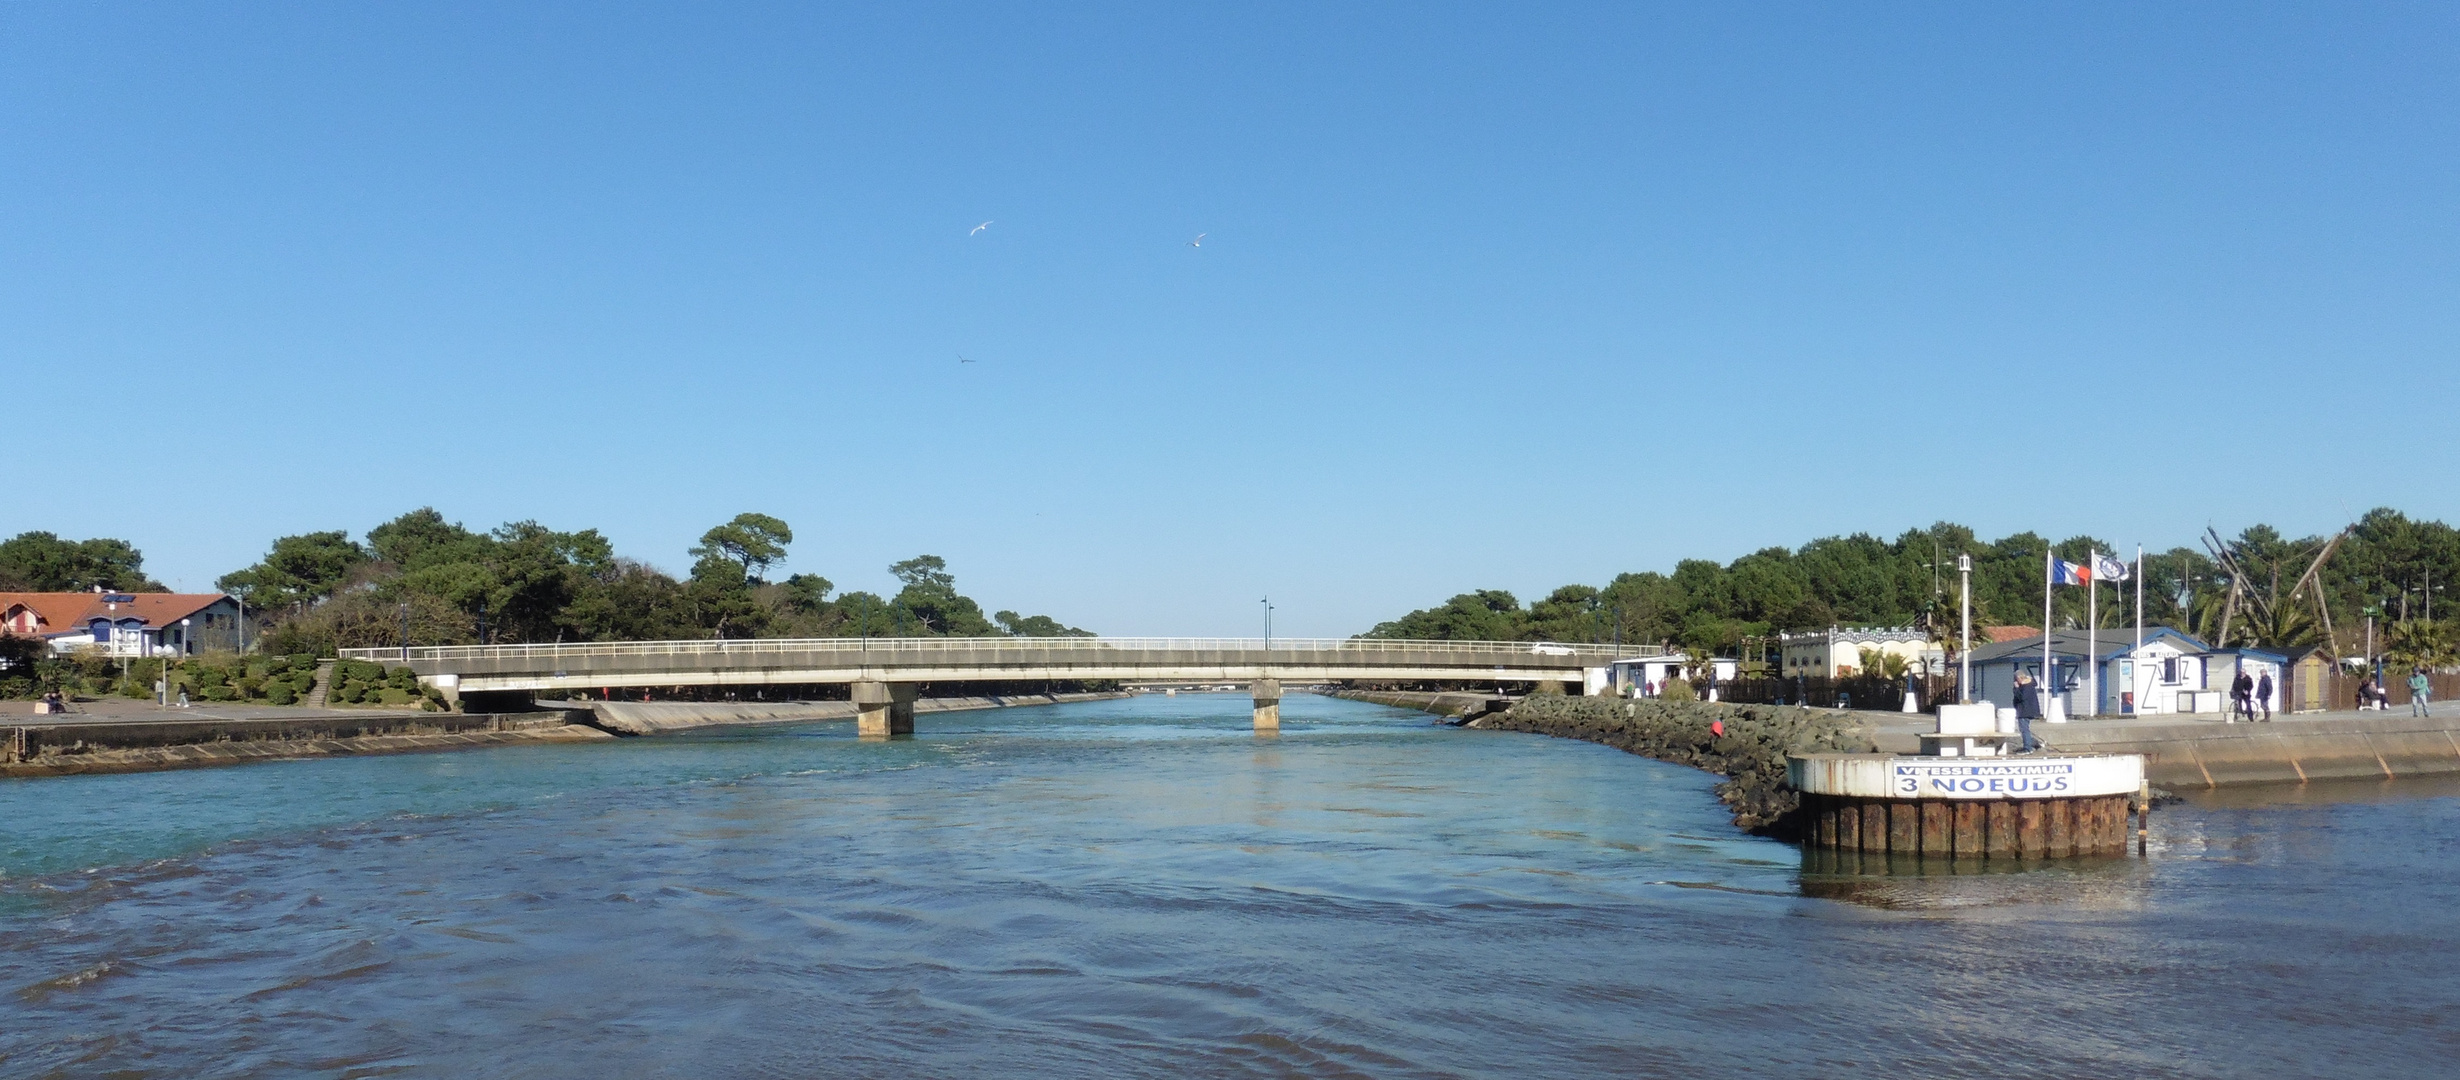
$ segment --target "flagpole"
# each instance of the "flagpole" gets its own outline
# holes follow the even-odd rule
[[[2085,663],[2089,697],[2086,716],[2097,717],[2101,701],[2098,681],[2099,667],[2097,640],[2097,586],[2100,576],[2098,572],[2100,560],[2098,549],[2089,549],[2088,561],[2091,571],[2087,576],[2088,588],[2088,649]]]
[[[2135,635],[2134,656],[2129,667],[2132,672],[2134,664],[2141,663],[2141,652],[2143,644],[2143,550],[2140,544],[2134,573],[2135,581]],[[2130,691],[2138,695],[2135,712],[2141,713],[2143,692],[2140,678],[2131,679]]]
[[[2045,555],[2044,616],[2042,621],[2043,661],[2038,691],[2040,710],[2045,720],[2048,716],[2048,697],[2052,684],[2053,661],[2050,634],[2051,630],[2052,590],[2055,577],[2054,561],[2055,557],[2046,546]]]

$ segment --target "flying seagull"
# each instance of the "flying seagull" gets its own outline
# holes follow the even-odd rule
[[[1201,241],[1209,234],[1203,233],[1199,233],[1197,237],[1189,242],[1188,246],[1201,248]]]
[[[974,363],[970,359],[963,357],[960,353],[959,358],[961,364]]]
[[[993,222],[987,220],[979,224],[969,231],[969,237],[978,233],[989,227]]]

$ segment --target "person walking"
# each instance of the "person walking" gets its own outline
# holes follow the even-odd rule
[[[2424,666],[2417,666],[2407,683],[2411,694],[2412,716],[2430,716],[2430,683]]]
[[[2041,705],[2039,689],[2029,674],[2019,672],[2015,679],[2015,708],[2020,738],[2020,752],[2029,753],[2035,750],[2039,745],[2032,728],[2032,721],[2041,716]]]
[[[2260,707],[2263,722],[2269,722],[2272,718],[2271,713],[2270,700],[2273,695],[2275,686],[2271,673],[2267,669],[2259,678],[2254,689],[2254,703]]]

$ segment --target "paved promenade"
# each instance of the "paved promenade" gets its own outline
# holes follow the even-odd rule
[[[2460,704],[2444,703],[2430,717],[2412,717],[2405,705],[2386,711],[2340,711],[2276,715],[2271,722],[2229,722],[2219,714],[2175,714],[2079,718],[2064,724],[2035,723],[2035,734],[2050,748],[2066,752],[2143,754],[2152,783],[2168,787],[2211,787],[2248,783],[2367,779],[2460,774]],[[1933,718],[1922,714],[1862,712],[1882,752],[1916,753],[1918,732],[1933,730]]]
[[[218,721],[313,721],[318,719],[360,721],[381,717],[413,718],[432,715],[413,709],[312,708],[296,706],[247,705],[224,703],[198,703],[188,708],[158,705],[149,700],[106,698],[73,703],[73,711],[63,715],[35,715],[33,701],[0,701],[0,726],[52,726],[142,723],[188,723]]]

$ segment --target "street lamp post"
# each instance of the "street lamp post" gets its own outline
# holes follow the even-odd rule
[[[1265,648],[1268,654],[1271,648],[1272,632],[1272,615],[1273,609],[1268,596],[1260,600],[1264,610],[1264,640]]]
[[[1965,704],[1971,704],[1970,655],[1970,580],[1972,565],[1970,554],[1959,554],[1960,589],[1960,612],[1961,618],[1959,660],[1960,665],[1959,686],[1959,702]]]

